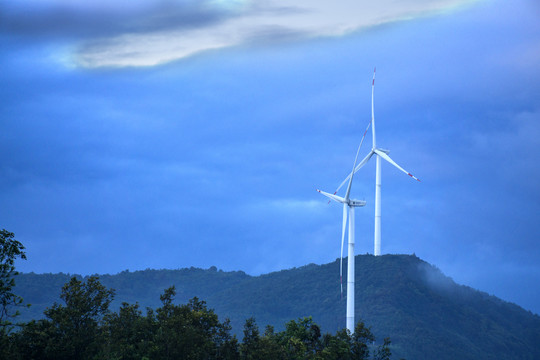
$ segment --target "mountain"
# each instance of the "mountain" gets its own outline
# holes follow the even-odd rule
[[[468,287],[457,284],[433,266],[412,255],[387,255],[381,256],[361,255],[356,257],[356,316],[370,326],[377,339],[391,337],[393,358],[424,359],[540,359],[540,317],[513,304]],[[244,320],[254,315],[261,328],[270,323],[279,331],[287,321],[310,315],[323,331],[334,333],[345,326],[345,298],[340,299],[339,280],[339,261],[323,265],[313,264],[254,277],[241,272],[224,272],[213,267],[206,270],[195,268],[172,270],[147,270],[100,276],[101,283],[116,290],[116,298],[111,309],[116,310],[122,302],[139,303],[142,308],[149,307],[155,308],[160,305],[159,296],[165,288],[174,285],[177,290],[177,303],[185,303],[194,296],[206,301],[209,307],[214,309],[221,319],[229,317],[235,333],[241,338]],[[33,306],[22,311],[20,321],[43,317],[43,310],[59,299],[61,287],[71,276],[67,274],[40,274],[28,273],[17,276],[16,292]]]

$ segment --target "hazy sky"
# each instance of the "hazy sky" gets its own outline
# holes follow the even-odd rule
[[[257,274],[313,263],[328,263],[340,256],[341,206],[328,203],[315,189],[333,191],[351,168],[355,152],[370,116],[372,70],[377,67],[375,107],[378,146],[389,149],[393,159],[422,180],[419,184],[387,164],[382,164],[382,253],[414,253],[457,281],[540,313],[540,161],[540,6],[536,0],[492,1],[425,0],[385,1],[232,0],[134,1],[0,0],[0,226],[14,232],[27,248],[28,260],[17,264],[21,272],[114,273],[127,269],[211,267]],[[368,203],[356,212],[356,253],[373,253],[374,160],[356,176],[351,195]],[[368,137],[360,153],[367,154],[372,144]]]

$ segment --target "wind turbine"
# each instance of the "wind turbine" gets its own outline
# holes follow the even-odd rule
[[[376,140],[374,108],[374,92],[375,76],[376,68],[374,70],[372,85],[372,116],[371,120],[372,136],[372,148],[370,152],[354,169],[351,173],[341,184],[336,192],[350,179],[352,179],[353,175],[368,162],[374,154],[376,157],[376,176],[375,199],[375,218],[374,241],[374,255],[378,257],[381,253],[381,158],[385,160],[409,176],[418,181],[421,181],[396,163],[388,156],[389,150],[382,149],[377,147]]]
[[[317,189],[318,192],[326,196],[332,200],[343,204],[343,214],[342,233],[341,244],[340,271],[341,293],[343,295],[342,278],[343,269],[342,264],[345,233],[347,226],[347,217],[349,217],[348,238],[348,246],[347,293],[346,316],[346,327],[352,335],[354,331],[354,306],[355,302],[354,297],[355,270],[354,247],[354,230],[354,207],[365,207],[366,201],[351,199],[350,194],[353,178],[360,149],[362,145],[365,136],[364,132],[364,136],[358,148],[351,173],[348,177],[349,181],[346,192],[344,197],[336,196],[337,191],[333,194],[328,193]]]

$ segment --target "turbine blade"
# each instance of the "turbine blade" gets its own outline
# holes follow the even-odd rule
[[[345,235],[346,228],[347,222],[347,217],[348,213],[347,208],[347,204],[343,204],[343,214],[342,235],[341,242],[340,263],[340,282],[341,298],[343,298],[343,284],[342,280],[343,268],[342,259],[343,261],[343,251]]]
[[[317,190],[318,192],[334,201],[341,203],[346,203],[345,199],[341,197],[334,194],[332,194],[322,191],[318,189]]]
[[[378,155],[393,165],[400,170],[414,179],[420,182],[420,180],[404,169],[396,163],[385,153],[377,149],[372,150]]]
[[[373,148],[376,148],[376,137],[375,128],[374,109],[374,88],[375,80],[376,68],[374,68],[373,78],[372,83],[372,110],[372,116],[371,120],[372,124],[372,144]]]
[[[374,153],[373,150],[355,167],[354,172],[354,173],[358,172],[369,160]],[[350,178],[352,174],[351,172],[345,179],[344,179],[337,189],[335,193],[337,193]]]
[[[373,149],[356,167],[354,171],[354,173],[358,172],[369,160],[373,155],[374,153]]]
[[[369,122],[363,135],[360,143],[358,147],[353,166],[351,173],[349,177],[350,178],[348,186],[345,197],[346,200],[350,199],[349,198],[351,188],[353,177],[356,172],[357,161],[358,159],[359,153],[365,138],[367,132],[371,124],[371,122]]]
[[[335,193],[337,193],[349,179],[351,175],[350,173],[343,181],[339,186],[336,191]]]
[[[357,152],[355,160],[355,164],[353,165],[354,171],[355,174],[361,166],[362,167],[364,164],[357,166],[356,167],[356,163],[360,149],[361,148],[364,141],[367,133],[371,125],[371,121],[370,121],[367,126],[363,135],[359,146]],[[334,195],[337,194],[337,193],[350,178],[352,173],[351,172],[343,181],[338,187],[334,193]]]

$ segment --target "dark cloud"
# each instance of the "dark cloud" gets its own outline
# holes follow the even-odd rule
[[[182,30],[207,27],[239,16],[260,15],[279,15],[304,13],[308,10],[290,6],[270,6],[266,4],[253,3],[239,7],[231,6],[219,6],[208,0],[189,0],[185,1],[167,1],[134,3],[123,6],[117,5],[106,5],[98,3],[86,5],[66,3],[39,3],[29,4],[13,2],[6,2],[0,3],[0,32],[10,35],[30,38],[53,37],[65,38],[112,37],[124,34],[150,33],[159,31]],[[277,35],[282,37],[284,32],[278,30]]]
[[[0,3],[0,32],[15,36],[34,38],[49,37],[69,38],[110,37],[128,33],[145,33],[166,30],[175,30],[206,26],[220,22],[236,15],[234,11],[223,8],[209,6],[208,1],[165,1],[161,2],[148,2],[142,5],[106,6],[98,4],[85,6],[70,3],[42,4],[35,3],[31,5],[14,2],[6,2]]]

